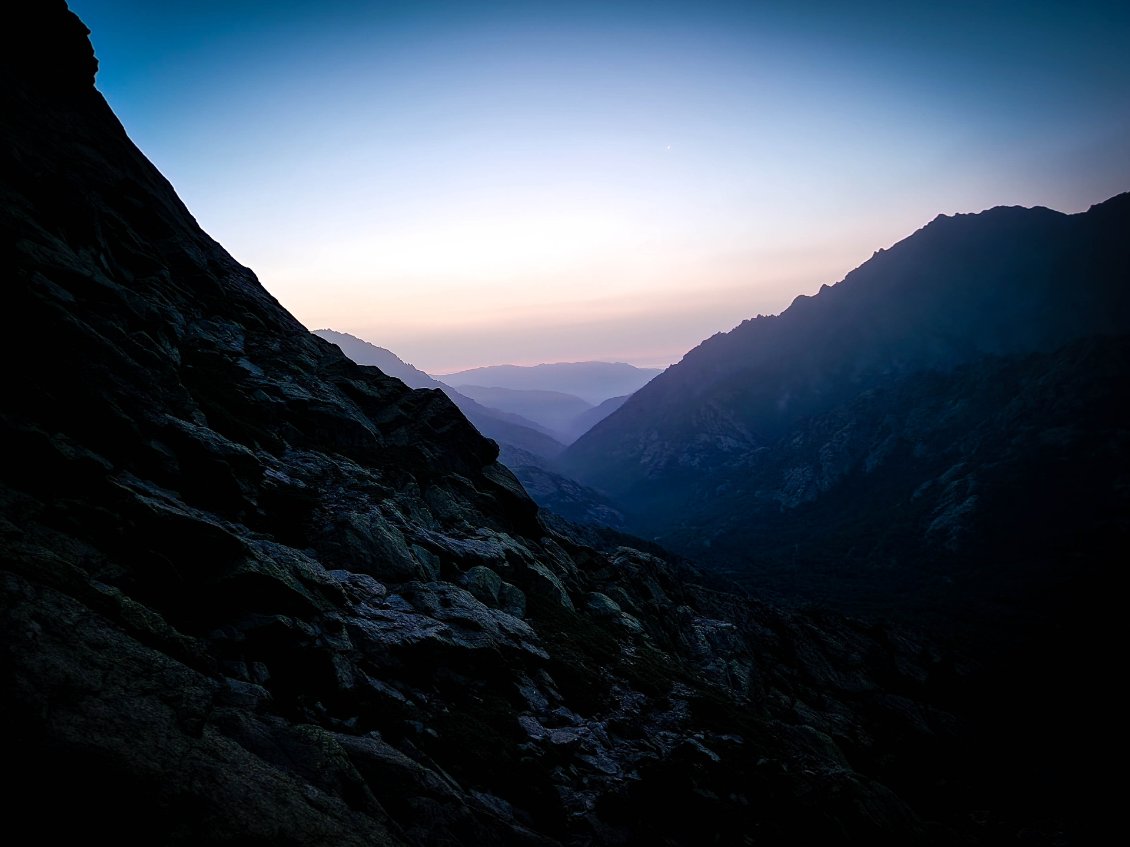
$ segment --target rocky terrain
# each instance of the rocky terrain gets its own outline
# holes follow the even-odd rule
[[[497,454],[440,390],[413,390],[375,368],[359,366],[299,324],[195,222],[165,180],[135,148],[93,85],[97,65],[85,29],[61,2],[22,3],[23,27],[3,53],[0,197],[9,324],[0,410],[0,722],[7,769],[6,828],[28,840],[91,839],[121,844],[422,845],[887,844],[1060,843],[1099,820],[1086,772],[1072,771],[1071,786],[1030,761],[1057,762],[1062,729],[1045,725],[1024,759],[976,705],[985,691],[977,666],[904,630],[823,613],[784,611],[724,590],[685,565],[619,537],[589,535],[541,515]],[[34,326],[51,344],[25,348],[14,329]]]

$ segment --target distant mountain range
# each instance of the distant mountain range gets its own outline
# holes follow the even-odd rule
[[[500,444],[500,461],[511,469],[533,499],[544,508],[575,522],[619,528],[625,518],[608,497],[560,473],[555,460],[567,445],[627,401],[628,396],[612,397],[594,406],[572,394],[534,389],[494,388],[468,385],[456,390],[399,358],[392,352],[350,334],[320,328],[313,333],[338,346],[354,363],[376,366],[384,373],[399,379],[412,388],[441,390],[454,402],[480,432]],[[622,370],[633,366],[610,365],[609,370],[600,367],[608,363],[546,365],[543,369],[502,367],[477,369],[489,379],[494,372],[504,381],[518,372],[518,381],[527,380],[531,373],[575,381],[580,373],[610,373],[638,381],[641,377]]]
[[[517,389],[468,385],[461,385],[458,391],[486,406],[519,415],[544,427],[564,443],[569,443],[582,433],[571,434],[578,418],[594,408],[591,404],[574,395],[560,392],[535,389]]]
[[[554,391],[577,396],[594,406],[614,397],[629,395],[641,388],[663,371],[655,368],[638,368],[627,363],[587,362],[541,364],[533,366],[499,365],[471,369],[440,376],[445,383],[458,388],[467,385],[524,390]]]

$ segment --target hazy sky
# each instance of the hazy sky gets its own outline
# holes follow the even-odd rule
[[[780,312],[797,293],[812,293],[938,215],[1003,205],[1043,205],[1072,213],[1130,188],[1130,3],[1040,2],[628,2],[366,2],[362,0],[70,0],[90,29],[101,67],[97,83],[137,144],[169,178],[202,225],[307,326],[353,332],[434,373],[485,364],[601,359],[668,365],[704,338],[756,314]]]

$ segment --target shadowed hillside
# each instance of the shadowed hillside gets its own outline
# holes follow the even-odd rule
[[[872,620],[901,620],[958,642],[983,665],[951,703],[974,715],[979,737],[1031,780],[1031,793],[1054,805],[1069,796],[1097,811],[1110,800],[1110,786],[1092,761],[1105,733],[1089,719],[1087,704],[1113,697],[1111,667],[1119,617],[1112,592],[1130,536],[1130,427],[1123,399],[1130,376],[1130,197],[1123,194],[1074,216],[1041,209],[999,208],[980,214],[938,219],[813,297],[800,297],[780,317],[760,317],[702,343],[569,448],[560,460],[565,472],[602,491],[624,517],[621,527],[684,554],[762,597],[796,608],[838,609]]]
[[[1041,209],[997,208],[984,213],[938,219],[813,297],[800,297],[779,317],[760,317],[702,343],[569,448],[561,460],[563,471],[611,496],[625,514],[629,529],[747,578],[748,584],[857,609],[905,606],[905,600],[938,588],[933,568],[968,567],[968,558],[1004,520],[1011,529],[998,535],[1033,542],[1055,532],[1069,537],[1082,529],[1074,520],[1016,525],[1009,502],[1033,500],[1033,513],[1091,514],[1107,523],[1124,502],[1123,417],[1116,412],[1126,375],[1120,335],[1130,328],[1130,195],[1122,195],[1076,216]],[[1020,572],[1028,568],[1017,544],[1014,553],[985,571]],[[831,568],[853,585],[828,579]],[[990,580],[972,591],[991,595]]]

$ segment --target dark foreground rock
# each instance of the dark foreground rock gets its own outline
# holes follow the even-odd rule
[[[781,611],[703,586],[692,570],[626,545],[597,550],[546,524],[496,453],[440,391],[413,391],[310,334],[195,223],[168,184],[134,147],[92,84],[95,65],[84,29],[60,1],[22,4],[26,28],[5,46],[0,179],[7,326],[0,412],[0,736],[6,768],[5,827],[42,841],[78,836],[129,844],[626,844],[963,843],[1029,831],[1051,842],[1065,821],[1054,808],[1040,822],[979,789],[962,722],[934,703],[939,685],[965,670],[937,650],[877,625]],[[33,348],[18,344],[23,328],[44,340]]]

